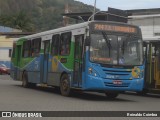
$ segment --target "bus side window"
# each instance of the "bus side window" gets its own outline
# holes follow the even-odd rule
[[[58,55],[59,48],[60,36],[61,35],[56,34],[58,35],[53,35],[52,39],[51,52],[52,55]]]
[[[32,42],[32,57],[38,56],[40,52],[41,44],[41,38],[35,38],[37,39],[33,39]]]
[[[25,57],[30,57],[30,52],[31,54],[30,50],[31,52],[31,41],[29,40],[30,41],[25,41],[23,44],[23,52],[22,57],[27,58]]]
[[[82,48],[84,40],[84,35],[78,35],[80,36],[76,36],[75,39],[75,48],[76,46],[75,53],[76,53],[75,56],[76,59],[82,59],[83,58],[82,53],[83,49],[82,51],[83,48]]]
[[[71,37],[71,32],[67,32],[69,33],[63,33],[61,36],[61,40],[60,51],[60,55],[69,55],[70,51]]]

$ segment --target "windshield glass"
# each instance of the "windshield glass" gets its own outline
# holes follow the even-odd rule
[[[141,65],[143,60],[142,57],[142,40],[137,37],[133,35],[123,34],[124,35],[108,34],[105,32],[100,32],[98,33],[91,34],[91,38],[90,53],[90,59],[92,62],[96,62],[105,64],[122,65]]]

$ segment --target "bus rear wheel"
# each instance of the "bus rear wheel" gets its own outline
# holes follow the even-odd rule
[[[116,92],[107,92],[105,93],[107,98],[110,99],[114,99],[120,94]]]
[[[62,95],[65,96],[70,96],[71,94],[70,82],[69,78],[67,74],[63,74],[65,75],[62,75],[60,82],[60,90]]]

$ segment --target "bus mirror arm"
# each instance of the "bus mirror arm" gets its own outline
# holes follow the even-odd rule
[[[90,38],[88,37],[86,37],[85,42],[85,46],[89,46],[90,44]]]

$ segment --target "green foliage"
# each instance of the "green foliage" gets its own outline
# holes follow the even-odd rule
[[[60,14],[64,13],[65,4],[68,2],[69,4],[70,12],[85,12],[93,10],[93,7],[91,6],[86,5],[80,2],[72,0],[0,0],[0,24],[3,25],[10,27],[21,29],[24,31],[34,31],[38,32],[52,29],[63,26],[63,16]],[[72,22],[73,22],[73,20],[69,20]]]
[[[18,29],[21,29],[23,31],[33,31],[34,27],[29,16],[26,16],[28,15],[24,12],[22,11],[17,14],[11,15],[1,15],[0,20],[0,24],[2,24],[2,25]]]

